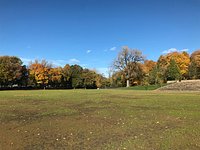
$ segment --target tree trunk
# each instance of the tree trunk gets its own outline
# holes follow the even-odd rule
[[[128,79],[127,78],[127,83],[126,87],[130,87],[130,84]]]

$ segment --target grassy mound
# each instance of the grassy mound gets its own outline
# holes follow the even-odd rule
[[[183,80],[183,81],[170,84],[165,86],[158,89],[159,90],[163,91],[164,90],[179,91],[200,91],[200,80]]]

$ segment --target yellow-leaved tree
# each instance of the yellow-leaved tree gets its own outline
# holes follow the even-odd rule
[[[57,67],[55,68],[51,68],[49,71],[49,76],[50,74],[49,79],[50,85],[55,88],[58,87],[62,86],[61,85],[63,75],[62,77],[62,68],[61,67]]]
[[[163,69],[161,70],[167,71],[167,69],[169,65],[171,60],[173,59],[177,65],[180,70],[180,73],[183,79],[189,78],[188,77],[188,71],[190,62],[190,58],[188,53],[186,52],[171,52],[173,53],[169,53],[165,55],[161,55],[158,61],[158,66]]]
[[[42,60],[41,62],[37,60],[34,60],[36,61],[30,63],[29,68],[29,73],[32,79],[37,85],[42,86],[45,88],[45,86],[49,83],[50,75],[51,64],[49,64],[46,60]]]
[[[143,70],[145,74],[149,74],[150,71],[156,66],[156,62],[155,62],[152,60],[145,60],[143,66]]]

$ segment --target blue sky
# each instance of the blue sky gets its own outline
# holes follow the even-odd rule
[[[141,50],[147,59],[152,59],[156,61],[160,55],[172,51],[177,51],[186,50],[190,53],[195,50],[200,48],[200,0],[0,0],[0,55],[14,55],[19,57],[26,63],[31,60],[38,59],[45,59],[57,65],[63,66],[67,63],[73,64],[75,63],[91,69],[95,68],[106,75],[106,68],[111,65],[112,61],[117,55],[122,46],[127,46]]]

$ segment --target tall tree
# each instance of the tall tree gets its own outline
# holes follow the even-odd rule
[[[190,63],[189,72],[190,78],[196,79],[200,79],[200,50],[198,50],[194,51],[191,55],[190,59]]]
[[[62,70],[62,74],[63,78],[62,85],[66,88],[72,88],[72,75],[71,68],[69,64],[66,64]]]
[[[96,84],[96,72],[88,69],[84,69],[82,73],[83,85],[84,88],[96,88],[97,87]]]
[[[82,75],[83,68],[81,66],[74,64],[76,65],[71,65],[71,66],[68,64],[67,63],[64,67],[62,72],[64,80],[63,83],[66,88],[78,88],[83,86]]]
[[[116,70],[124,72],[126,78],[127,84],[126,86],[129,87],[130,85],[129,81],[130,81],[131,78],[136,78],[133,76],[137,76],[134,74],[138,74],[140,70],[135,70],[141,67],[135,67],[140,65],[137,64],[144,62],[144,56],[143,56],[141,51],[136,49],[130,49],[130,48],[126,46],[125,45],[119,53],[118,56],[114,61],[113,65]]]
[[[171,58],[170,63],[167,68],[167,74],[166,72],[167,76],[167,80],[180,80],[181,74],[180,70],[177,64],[173,58],[172,60]]]
[[[168,67],[170,64],[171,59],[173,59],[176,63],[178,67],[180,70],[181,78],[187,79],[188,77],[188,72],[190,61],[189,54],[186,52],[173,52],[165,55],[161,55],[159,58],[157,63],[162,70],[164,75],[165,75],[166,78],[167,73],[166,75]]]
[[[3,86],[13,86],[14,84],[18,84],[22,76],[22,62],[20,58],[13,56],[0,56],[0,84]]]
[[[74,64],[76,65],[72,65],[70,66],[71,72],[72,86],[73,88],[77,88],[82,87],[83,82],[82,79],[82,74],[83,68],[81,66]]]
[[[163,70],[159,65],[158,65],[154,66],[154,67],[149,73],[148,80],[149,84],[160,84],[165,83],[167,79],[166,78],[165,72]]]
[[[60,87],[61,86],[62,78],[63,78],[62,73],[62,68],[61,67],[57,67],[55,68],[51,68],[49,71],[50,76],[49,79],[50,83],[52,87]]]
[[[25,65],[21,66],[21,67],[20,71],[21,69],[20,73],[21,71],[20,76],[21,77],[17,80],[17,84],[20,86],[24,86],[27,87],[28,84],[29,74],[28,70],[26,65]]]
[[[29,68],[30,75],[35,82],[37,86],[37,84],[40,86],[45,88],[46,86],[49,82],[50,76],[50,72],[49,72],[52,66],[52,65],[45,60],[42,60],[41,62],[37,60],[34,61],[36,62],[31,62]]]
[[[145,60],[143,65],[143,69],[145,74],[149,74],[152,69],[156,66],[156,62],[155,62],[152,60]]]

